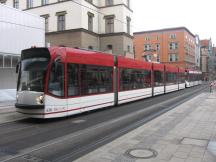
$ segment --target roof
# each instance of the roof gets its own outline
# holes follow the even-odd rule
[[[191,31],[190,33],[190,29],[189,31],[186,27],[176,27],[172,28],[167,28],[155,30],[143,31],[138,32],[134,32],[134,35],[136,35],[148,33],[162,32],[166,32],[180,30],[184,30],[188,32],[191,36],[195,37],[195,36]]]

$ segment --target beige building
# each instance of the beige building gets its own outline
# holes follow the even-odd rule
[[[209,48],[211,45],[211,41],[207,39],[203,40],[200,41],[201,45],[201,62],[200,60],[201,64],[201,70],[203,74],[203,77],[206,81],[208,78],[208,71],[209,73],[208,66],[209,52]]]
[[[62,45],[71,47],[75,47],[84,48],[109,52],[114,54],[128,56],[126,57],[134,58],[133,49],[133,39],[131,27],[132,21],[132,14],[133,12],[130,7],[130,0],[61,0],[0,0],[4,4],[39,15],[45,18],[46,26],[46,42],[47,46],[57,46]]]

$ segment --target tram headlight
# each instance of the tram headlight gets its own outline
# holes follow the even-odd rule
[[[37,104],[43,104],[44,102],[44,95],[41,95],[37,97],[36,100]]]

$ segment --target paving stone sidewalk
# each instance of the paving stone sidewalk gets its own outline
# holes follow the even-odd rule
[[[133,131],[115,140],[76,160],[76,162],[147,162],[216,162],[216,142],[216,92],[212,93],[203,93],[186,102],[174,109],[149,122]],[[144,159],[145,156],[152,155],[150,151],[153,151],[154,155],[150,158]],[[141,158],[136,158],[127,153],[128,152],[135,156]]]

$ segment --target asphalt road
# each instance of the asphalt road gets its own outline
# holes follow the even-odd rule
[[[86,113],[65,118],[44,120],[32,119],[25,119],[3,124],[0,124],[0,161],[15,162],[33,162],[68,161],[70,162],[87,153],[140,126],[158,116],[174,108],[180,104],[207,90],[205,85],[202,85],[180,91],[158,96],[127,104],[121,105],[117,107],[111,107],[101,110]]]

